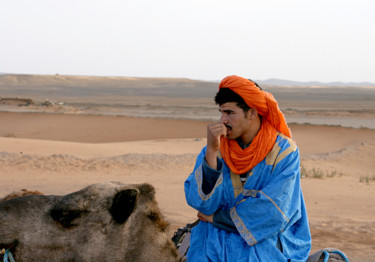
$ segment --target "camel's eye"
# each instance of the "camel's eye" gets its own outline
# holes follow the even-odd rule
[[[74,223],[74,220],[83,215],[87,211],[77,210],[73,210],[57,208],[53,208],[50,212],[51,217],[62,226],[65,228],[71,228],[77,225],[77,224]]]

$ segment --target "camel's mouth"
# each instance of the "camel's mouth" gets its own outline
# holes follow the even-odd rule
[[[9,255],[9,251],[11,253],[13,257],[15,257],[16,249],[17,243],[18,245],[18,240],[14,240],[13,242],[9,243],[0,243],[0,261],[5,261],[4,258],[6,251]],[[9,259],[8,260],[9,262]]]

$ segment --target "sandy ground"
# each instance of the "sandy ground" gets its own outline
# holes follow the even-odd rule
[[[38,190],[46,194],[65,194],[82,188],[93,183],[114,180],[126,183],[139,183],[148,182],[155,186],[160,207],[171,225],[170,235],[179,227],[196,220],[196,212],[186,204],[183,191],[183,183],[192,170],[196,156],[205,144],[206,122],[182,120],[154,119],[107,116],[95,116],[54,114],[0,113],[0,178],[0,197],[18,189]],[[300,148],[303,174],[302,185],[310,221],[313,243],[313,252],[323,247],[336,247],[345,252],[352,261],[375,261],[375,130],[306,125],[291,125],[294,139]]]

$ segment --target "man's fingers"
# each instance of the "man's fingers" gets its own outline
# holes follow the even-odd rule
[[[216,152],[219,150],[220,146],[220,137],[222,136],[226,136],[226,127],[221,123],[218,123],[210,125],[207,128],[207,145],[206,160],[209,166],[212,168],[216,169]]]
[[[197,217],[202,221],[205,222],[213,223],[213,215],[206,215],[198,211]]]
[[[208,126],[208,129],[212,136],[219,137],[223,135],[226,136],[227,132],[227,129],[224,124],[220,123],[219,123]]]
[[[207,222],[204,217],[203,217],[201,212],[199,212],[198,211],[197,216],[201,221],[206,222]]]

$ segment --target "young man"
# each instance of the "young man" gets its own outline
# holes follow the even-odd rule
[[[185,193],[188,204],[198,211],[198,217],[201,221],[192,231],[190,246],[187,257],[189,261],[306,261],[311,248],[311,238],[305,206],[300,184],[300,167],[299,150],[292,140],[290,131],[274,97],[261,89],[253,81],[237,76],[230,76],[223,79],[215,99],[221,113],[221,122],[207,126],[207,144],[198,156],[194,170],[185,183]]]

